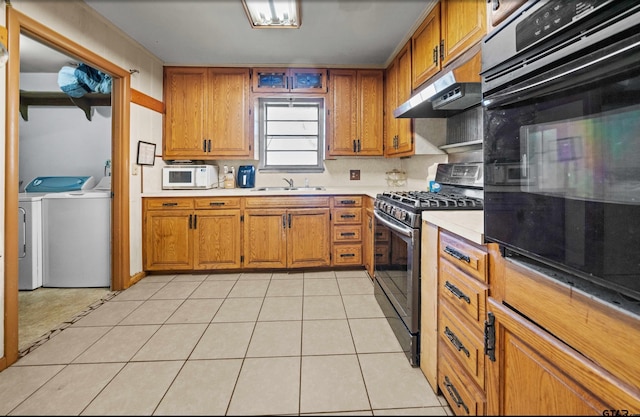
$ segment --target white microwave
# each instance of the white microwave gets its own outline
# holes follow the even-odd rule
[[[218,167],[214,165],[174,165],[163,167],[162,180],[162,189],[209,189],[218,187]]]

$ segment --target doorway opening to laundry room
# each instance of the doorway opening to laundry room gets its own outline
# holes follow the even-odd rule
[[[19,236],[18,267],[18,325],[19,351],[23,354],[35,347],[86,310],[96,306],[111,295],[111,122],[111,77],[98,70],[51,48],[21,33],[20,41],[19,192],[18,226]]]
[[[12,7],[6,7],[9,59],[6,65],[6,129],[4,163],[5,184],[4,191],[4,298],[0,300],[4,314],[1,333],[4,347],[3,355],[0,359],[0,371],[19,360],[19,318],[18,261],[19,233],[16,219],[19,206],[19,160],[20,80],[20,39],[23,34],[53,49],[102,71],[112,77],[111,114],[112,191],[111,196],[111,290],[121,290],[131,285],[132,279],[130,265],[129,163],[130,147],[130,107],[131,101],[130,72],[117,65]]]

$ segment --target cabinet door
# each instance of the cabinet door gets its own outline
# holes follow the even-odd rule
[[[165,104],[164,125],[163,158],[168,159],[201,159],[206,155],[205,128],[206,97],[207,91],[206,87],[207,73],[206,68],[191,67],[187,68],[177,67],[166,67],[164,77],[164,96]]]
[[[259,93],[286,93],[290,92],[301,93],[317,93],[322,94],[327,92],[327,69],[293,68],[252,68],[252,91]]]
[[[337,70],[331,70],[330,107],[331,111],[329,115],[328,155],[333,156],[348,156],[356,154],[357,125],[358,121],[357,104],[358,100],[357,89],[357,70]]]
[[[208,84],[207,97],[208,103],[206,116],[208,137],[211,141],[210,156],[217,158],[248,158],[252,156],[251,151],[253,142],[251,132],[249,96],[250,83],[249,68],[210,68],[208,74]]]
[[[290,84],[291,92],[302,93],[327,93],[327,69],[308,69],[310,68],[299,69],[293,68],[289,70]]]
[[[397,59],[394,59],[386,70],[385,75],[385,99],[384,132],[384,150],[385,156],[390,156],[395,152],[395,148],[398,129],[398,122],[400,119],[395,118],[393,112],[398,107],[397,92],[398,63]]]
[[[287,251],[286,238],[287,218],[285,210],[275,209],[253,209],[249,210],[245,210],[244,227],[244,267],[267,268],[285,268],[287,265]]]
[[[374,276],[374,224],[375,224],[373,212],[371,209],[366,209],[365,212],[364,235],[363,248],[364,255],[363,260],[364,265],[370,277],[373,278]]]
[[[398,96],[397,106],[410,99],[412,93],[411,50],[411,43],[409,41],[398,57],[398,70],[397,87],[396,91]],[[398,118],[398,124],[397,141],[394,153],[395,156],[403,156],[412,154],[414,150],[413,145],[412,118]]]
[[[288,70],[285,68],[252,68],[252,92],[289,92],[289,83]]]
[[[634,404],[625,403],[613,394],[609,396],[609,405],[584,388],[592,385],[605,386],[610,385],[609,389],[616,389],[609,376],[604,376],[602,370],[550,334],[502,305],[489,298],[489,312],[495,316],[495,361],[487,360],[489,377],[487,384],[488,415],[602,415],[605,410],[614,409],[626,409]]]
[[[357,75],[358,95],[358,112],[359,120],[357,142],[357,155],[368,156],[379,156],[383,155],[383,126],[384,110],[383,112],[384,98],[383,70],[360,70]]]
[[[385,119],[389,126],[386,133],[384,155],[388,157],[408,156],[413,154],[414,150],[413,143],[412,119],[406,118],[395,118],[392,113],[398,106],[410,98],[412,90],[411,53],[411,41],[409,41],[399,53],[387,70],[387,87],[386,85],[387,108]]]
[[[196,210],[194,224],[195,233],[194,252],[195,256],[194,269],[210,269],[241,268],[241,238],[242,234],[240,216],[240,210]]]
[[[330,211],[327,207],[326,209],[292,209],[287,211],[287,241],[288,267],[305,267],[326,266],[330,266],[330,253],[331,249],[330,230]]]
[[[428,79],[437,73],[440,69],[439,49],[440,37],[440,4],[437,3],[421,25],[412,36],[412,89],[416,90]]]
[[[486,0],[441,0],[441,65],[443,67],[460,55],[483,38],[487,31],[486,26]]]
[[[193,249],[191,228],[193,220],[193,210],[154,210],[146,212],[145,219],[145,270],[189,270],[193,268]]]

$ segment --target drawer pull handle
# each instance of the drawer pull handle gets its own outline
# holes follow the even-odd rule
[[[173,206],[177,206],[179,204],[176,202],[166,202],[162,203],[162,206],[165,207]]]
[[[469,413],[469,409],[468,408],[465,404],[462,399],[459,395],[456,389],[449,379],[448,376],[445,376],[444,381],[446,388],[450,395],[453,399],[455,403],[458,407],[462,406],[465,410],[467,414]]]
[[[341,215],[341,218],[354,218],[357,216],[354,214],[345,214]]]
[[[212,206],[222,206],[226,204],[223,202],[210,202],[209,205]]]
[[[449,246],[446,246],[444,251],[455,258],[459,260],[462,260],[468,263],[470,263],[470,257],[454,249]]]
[[[462,342],[458,339],[456,335],[447,327],[449,326],[445,326],[444,334],[445,334],[450,341],[458,351],[462,351],[467,357],[470,357],[470,353],[468,349],[466,349]]]
[[[341,236],[355,236],[355,232],[341,232]]]
[[[454,285],[452,284],[448,281],[447,280],[444,286],[448,290],[458,298],[463,300],[470,304],[470,298]]]
[[[352,253],[346,253],[344,254],[340,254],[340,257],[353,257],[356,255]]]
[[[343,204],[354,204],[357,202],[354,200],[341,200],[340,203]]]

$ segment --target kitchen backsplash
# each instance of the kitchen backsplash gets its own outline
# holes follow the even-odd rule
[[[438,154],[436,155],[420,155],[402,159],[394,158],[343,158],[332,160],[325,160],[325,171],[321,173],[267,173],[256,171],[256,187],[273,186],[285,186],[284,177],[293,179],[295,184],[300,185],[305,184],[305,178],[309,179],[309,185],[313,186],[338,187],[361,187],[374,186],[387,187],[385,176],[386,172],[395,169],[404,170],[407,174],[407,187],[427,190],[428,178],[432,179],[435,174],[435,164],[447,162],[447,154]],[[161,191],[161,180],[163,161],[157,158],[154,166],[143,166],[143,193]],[[258,166],[258,161],[252,160],[219,160],[209,162],[220,167],[220,174],[224,165],[237,168],[241,165],[251,165]],[[350,170],[360,170],[360,180],[350,180]]]

